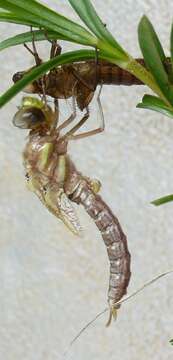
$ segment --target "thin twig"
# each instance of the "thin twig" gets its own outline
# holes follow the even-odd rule
[[[123,303],[134,297],[139,293],[145,289],[147,287],[151,285],[155,282],[159,280],[161,278],[169,274],[173,273],[173,269],[168,271],[167,271],[159,275],[158,275],[151,280],[147,282],[131,294],[125,297],[121,300],[114,304],[115,306]],[[107,307],[96,315],[96,316],[83,327],[72,340],[69,344],[69,345],[67,349],[63,354],[63,359],[66,359],[66,355],[67,356],[70,349],[73,345],[86,330],[100,317],[110,309]]]

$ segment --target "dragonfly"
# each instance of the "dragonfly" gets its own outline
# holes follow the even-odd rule
[[[35,193],[46,208],[66,225],[69,230],[76,235],[81,235],[81,225],[74,208],[73,203],[83,206],[85,210],[95,223],[101,235],[106,247],[110,265],[110,269],[108,295],[108,302],[110,310],[109,323],[111,322],[112,317],[116,318],[117,310],[120,306],[116,304],[122,297],[126,293],[131,274],[130,269],[130,255],[127,243],[127,239],[117,218],[99,194],[101,184],[99,180],[93,179],[83,175],[76,167],[68,153],[68,143],[72,140],[81,139],[88,136],[95,135],[95,131],[77,133],[87,120],[87,116],[85,114],[80,121],[68,131],[66,128],[69,123],[69,118],[59,125],[59,112],[56,100],[54,102],[54,109],[41,99],[29,96],[23,98],[20,106],[13,118],[13,124],[22,129],[28,129],[29,133],[23,154],[23,158],[26,176],[27,185],[30,190]],[[62,130],[66,131],[62,135]]]

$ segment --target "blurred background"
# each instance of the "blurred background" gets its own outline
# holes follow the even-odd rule
[[[63,358],[63,353],[68,347],[70,342],[80,329],[107,305],[107,293],[109,273],[109,265],[104,244],[96,226],[81,207],[75,206],[83,228],[83,238],[77,238],[68,231],[61,222],[49,213],[35,196],[26,189],[22,159],[22,152],[26,141],[27,131],[13,128],[12,119],[23,95],[20,94],[1,110],[0,133],[0,329],[0,358],[6,360],[58,360]],[[143,87],[104,86],[101,96],[107,130],[103,134],[74,142],[70,144],[69,151],[78,169],[85,175],[98,178],[102,184],[101,195],[118,217],[127,236],[132,259],[132,275],[128,292],[129,294],[153,277],[173,267],[173,203],[156,208],[150,204],[151,200],[173,192],[173,161],[172,157],[173,149],[172,135],[173,131],[173,123],[171,119],[147,110],[136,109],[135,107],[147,89]],[[97,320],[77,341],[66,355],[66,359],[103,360],[171,360],[173,356],[173,348],[169,342],[173,335],[172,275],[168,275],[122,306],[119,312],[117,321],[109,328],[105,328],[107,314]],[[171,0],[116,0],[92,0],[99,14],[109,29],[124,48],[135,57],[141,56],[137,38],[137,26],[142,15],[146,14],[154,25],[168,55],[173,6]],[[34,64],[34,58],[21,46],[4,51],[0,54],[1,94],[12,84],[12,76],[15,72],[29,68]],[[80,21],[66,0],[43,1],[56,10],[76,21]],[[23,31],[19,26],[0,24],[1,40]],[[94,101],[91,111],[91,116],[87,124],[87,130],[98,126],[97,105]],[[49,57],[49,44],[45,42],[38,46],[40,56],[45,60]],[[64,120],[71,110],[70,103],[61,102],[61,115]],[[75,47],[70,44],[61,43],[64,51]]]

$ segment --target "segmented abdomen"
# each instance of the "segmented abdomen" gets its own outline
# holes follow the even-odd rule
[[[129,282],[131,273],[130,270],[130,254],[128,250],[126,237],[122,230],[118,220],[107,205],[105,203],[100,196],[96,194],[92,191],[86,182],[83,186],[79,186],[75,191],[72,196],[72,200],[83,205],[88,214],[92,217],[101,233],[102,237],[107,248],[107,251],[110,262],[110,274],[108,296],[108,302],[112,308],[116,302],[120,300],[125,293]]]

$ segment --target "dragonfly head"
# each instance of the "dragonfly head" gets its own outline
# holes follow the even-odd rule
[[[47,130],[51,129],[52,125],[55,123],[56,119],[56,115],[52,108],[46,104],[41,100],[33,97],[27,96],[22,99],[21,105],[16,113],[13,118],[13,125],[22,129],[43,130],[43,129]]]

